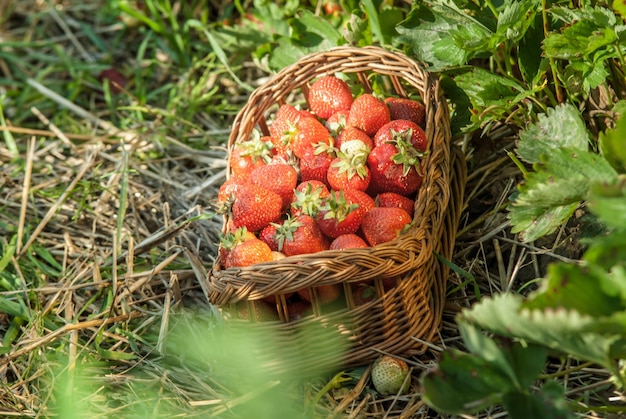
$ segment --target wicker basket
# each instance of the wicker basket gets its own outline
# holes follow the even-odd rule
[[[236,117],[229,140],[229,150],[235,143],[248,140],[254,128],[268,135],[266,121],[282,102],[294,103],[297,92],[304,93],[312,80],[325,75],[342,73],[362,84],[365,92],[370,92],[372,83],[387,90],[390,95],[421,98],[425,106],[426,118],[425,126],[429,152],[426,163],[425,176],[416,200],[413,229],[393,241],[370,248],[333,251],[289,257],[276,262],[258,264],[251,267],[220,269],[218,259],[205,281],[210,302],[226,308],[237,302],[258,300],[274,295],[280,321],[260,322],[253,327],[260,335],[271,334],[281,348],[290,348],[298,355],[290,357],[280,353],[281,362],[272,362],[272,354],[261,355],[269,370],[281,371],[316,372],[324,365],[347,366],[362,365],[375,359],[381,351],[407,356],[423,353],[427,349],[422,341],[431,341],[439,331],[444,300],[447,268],[438,262],[435,252],[449,259],[453,248],[466,174],[464,158],[454,159],[450,142],[449,111],[436,79],[403,54],[374,47],[337,47],[326,52],[310,54],[280,72],[251,95],[248,102]],[[312,299],[313,315],[290,322],[284,295],[308,288]],[[373,281],[378,299],[356,307],[350,291],[352,285],[362,281]],[[316,287],[342,283],[344,293],[343,300],[329,308],[319,304]],[[341,355],[319,349],[332,343],[333,339],[348,346]],[[319,339],[309,337],[304,344],[299,330],[307,327],[320,332]],[[396,286],[385,291],[383,280],[397,277]]]

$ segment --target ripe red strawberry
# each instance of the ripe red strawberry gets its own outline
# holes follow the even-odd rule
[[[230,197],[230,196],[235,194],[238,188],[242,183],[242,182],[232,177],[224,182],[220,187],[218,191],[217,199],[218,203],[225,203]]]
[[[427,140],[426,135],[422,128],[411,121],[405,120],[393,120],[379,129],[374,137],[374,145],[377,146],[387,143],[396,143],[401,140],[409,143],[417,150],[421,152],[425,152],[427,145]]]
[[[355,306],[358,306],[366,304],[372,301],[377,298],[375,287],[365,284],[351,284],[351,289]]]
[[[378,194],[375,200],[378,207],[395,207],[400,208],[406,211],[411,217],[414,212],[414,201],[410,198],[396,193],[390,192],[384,192],[379,194]]]
[[[319,303],[323,305],[328,304],[336,300],[341,294],[342,287],[338,284],[331,284],[333,285],[328,285],[316,287],[316,291]],[[309,289],[303,289],[296,292],[303,299],[311,303],[312,298]]]
[[[305,155],[315,153],[318,146],[327,147],[332,147],[333,139],[329,131],[321,122],[314,118],[301,118],[295,122],[295,130],[291,133],[290,148],[295,156],[302,159]]]
[[[271,164],[255,168],[250,174],[249,182],[256,185],[270,190],[276,193],[281,197],[283,210],[287,209],[291,203],[293,198],[293,191],[297,184],[298,178],[298,173],[294,167],[288,164]]]
[[[347,110],[341,110],[335,113],[325,120],[325,125],[335,137],[343,128],[347,126],[347,121],[349,113],[349,109]]]
[[[271,141],[270,137],[257,137],[251,140],[235,144],[230,155],[229,162],[229,167],[233,177],[243,181],[247,180],[252,170],[257,167],[265,165],[269,163],[273,154],[272,150],[274,146]]]
[[[266,243],[256,237],[242,242],[233,247],[227,255],[224,264],[225,268],[249,266],[258,263],[272,261],[272,251]]]
[[[290,216],[277,230],[276,236],[278,240],[279,250],[288,256],[320,252],[328,249],[329,245],[328,239],[322,233],[314,218],[308,215],[301,215],[291,218]]]
[[[353,248],[365,248],[370,247],[362,238],[355,234],[343,234],[334,239],[331,243],[329,249],[332,250],[341,250]]]
[[[245,226],[250,231],[255,232],[263,228],[280,217],[282,204],[282,198],[274,192],[262,187],[251,184],[243,184],[238,187],[232,209],[233,226],[237,228]]]
[[[272,137],[282,139],[283,136],[294,129],[296,121],[303,117],[300,111],[293,106],[288,104],[284,104],[279,107],[273,122],[269,127],[269,130]]]
[[[347,126],[340,131],[335,141],[335,147],[341,152],[347,155],[353,155],[361,153],[369,154],[374,145],[372,139],[363,131],[357,128],[351,126]]]
[[[303,214],[315,217],[327,196],[329,195],[329,191],[325,183],[315,180],[308,180],[300,183],[294,190],[294,198],[291,204],[290,212],[292,216],[295,216]]]
[[[373,136],[380,128],[391,120],[389,108],[384,102],[370,94],[362,94],[356,98],[351,106],[347,122],[350,125],[365,131],[368,135]]]
[[[421,126],[424,122],[425,116],[425,109],[423,104],[417,101],[406,98],[399,98],[389,97],[384,100],[390,111],[391,119],[394,120],[400,119],[411,120],[416,124]]]
[[[408,374],[409,368],[405,361],[387,355],[383,355],[374,362],[371,372],[371,376],[372,382],[377,392],[384,396],[399,394],[406,394],[410,388],[411,378]]]
[[[356,190],[343,190],[341,191],[332,191],[317,216],[317,221],[323,233],[328,237],[335,238],[343,234],[355,233],[359,228],[363,215],[374,206],[374,200],[364,192]]]
[[[335,156],[334,149],[325,146],[321,146],[316,149],[316,153],[308,154],[304,156],[300,159],[300,180],[303,181],[316,180],[328,185],[327,178],[327,172],[329,167]]]
[[[343,10],[341,5],[334,1],[325,1],[323,5],[324,11],[327,15],[335,17],[339,16]]]
[[[342,110],[349,110],[353,101],[353,96],[349,86],[345,81],[333,76],[326,76],[318,79],[310,86],[307,100],[311,111],[319,117],[325,119],[329,118],[333,114]]]
[[[410,145],[403,144],[403,142],[399,150],[394,144],[389,143],[383,144],[373,149],[368,156],[367,162],[371,175],[370,185],[368,189],[368,193],[373,196],[382,192],[394,192],[405,196],[414,193],[420,186],[422,182],[421,158],[424,154],[419,152]]]
[[[364,191],[368,188],[371,177],[369,169],[366,164],[366,160],[367,154],[363,153],[352,155],[340,155],[332,161],[327,173],[327,180],[330,187],[335,190],[339,190],[352,189]]]
[[[277,235],[277,229],[280,224],[274,223],[270,223],[259,231],[259,239],[267,243],[270,248],[273,252],[279,252],[279,245]]]
[[[127,84],[127,78],[115,68],[107,68],[101,72],[98,76],[98,81],[104,84],[105,80],[108,82],[110,93],[117,94],[123,91]]]
[[[399,208],[389,207],[376,207],[369,210],[363,217],[361,223],[361,231],[370,245],[373,246],[390,241],[397,237],[400,232],[411,222],[411,216],[405,211]]]
[[[287,304],[287,309],[289,317],[289,321],[294,321],[299,320],[309,315],[313,314],[312,307],[310,302],[304,301],[294,301]]]
[[[245,227],[242,227],[226,233],[220,237],[219,256],[221,263],[223,264],[231,250],[236,246],[248,240],[256,238],[253,232],[248,231]]]

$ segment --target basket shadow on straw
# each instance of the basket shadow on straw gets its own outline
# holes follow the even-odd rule
[[[292,100],[299,91],[304,98],[311,82],[320,76],[340,74],[363,87],[363,92],[371,92],[374,85],[387,95],[419,99],[425,106],[425,129],[428,145],[423,182],[416,196],[412,228],[392,241],[367,248],[327,251],[290,257],[246,267],[222,269],[218,258],[209,272],[199,278],[210,302],[230,314],[229,327],[273,340],[272,349],[258,355],[261,366],[271,372],[295,371],[304,375],[313,374],[325,368],[358,366],[373,361],[383,352],[404,356],[419,356],[429,348],[423,343],[434,341],[438,336],[445,299],[447,267],[436,259],[438,254],[449,260],[451,256],[460,213],[466,176],[465,157],[451,146],[448,105],[439,88],[438,79],[405,55],[375,47],[338,47],[325,52],[310,54],[280,72],[253,93],[234,121],[228,145],[230,152],[236,143],[248,140],[255,129],[268,136],[267,122],[280,105]],[[311,311],[293,319],[287,297],[305,289],[311,301]],[[364,282],[371,284],[376,296],[365,303],[355,301],[353,290]],[[340,296],[333,304],[323,304],[323,290],[329,286],[341,289]],[[265,319],[266,300],[275,301],[270,306],[274,314]],[[229,220],[225,215],[224,227]]]

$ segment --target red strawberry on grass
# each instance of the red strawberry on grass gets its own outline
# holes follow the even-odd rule
[[[405,211],[399,208],[387,207],[376,207],[371,209],[363,216],[361,224],[361,230],[368,243],[373,246],[390,241],[397,237],[400,232],[411,222],[411,216]]]
[[[253,232],[259,231],[270,223],[275,221],[281,216],[282,198],[274,192],[265,188],[251,184],[241,184],[237,189],[234,202],[231,209],[234,228],[244,227]]]
[[[410,120],[416,124],[421,126],[424,122],[425,116],[425,109],[423,104],[414,100],[406,98],[399,98],[389,97],[384,100],[390,111],[391,119],[394,120],[401,119]]]
[[[310,110],[320,118],[326,119],[338,111],[349,110],[354,100],[351,90],[346,82],[334,76],[326,76],[318,79],[310,86],[307,99]]]
[[[276,236],[278,241],[279,248],[285,255],[289,256],[319,252],[328,249],[329,245],[328,239],[324,236],[314,218],[308,215],[300,215],[293,218],[289,217],[278,227]]]
[[[359,96],[355,99],[350,109],[347,124],[355,127],[367,133],[368,135],[373,136],[380,128],[391,120],[389,108],[384,102],[372,95],[367,93]]]
[[[281,197],[283,210],[287,209],[291,203],[293,198],[293,191],[297,184],[298,180],[298,173],[294,167],[286,163],[280,164],[277,163],[258,167],[250,172],[249,182],[258,186],[263,187],[276,193]]]

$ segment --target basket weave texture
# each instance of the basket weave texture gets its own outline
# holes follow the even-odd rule
[[[360,365],[374,360],[382,351],[407,356],[421,354],[428,348],[421,341],[433,341],[439,330],[444,302],[448,269],[437,260],[435,253],[450,259],[459,217],[466,174],[464,156],[455,155],[450,143],[449,110],[436,78],[403,54],[376,47],[337,47],[325,52],[311,54],[279,72],[266,83],[254,91],[235,119],[229,141],[229,151],[235,143],[247,141],[255,128],[268,135],[267,121],[280,105],[287,102],[293,104],[298,93],[306,93],[311,82],[322,76],[340,73],[363,85],[364,92],[371,92],[373,83],[388,95],[421,99],[425,106],[425,130],[428,141],[428,153],[425,163],[425,175],[416,200],[413,227],[395,240],[369,248],[331,251],[289,257],[281,260],[240,268],[221,269],[219,258],[205,280],[209,301],[226,308],[232,304],[275,296],[279,321],[260,322],[254,326],[257,331],[266,330],[278,335],[282,345],[298,346],[298,356],[275,365],[277,369],[314,369],[326,363],[337,363],[347,366]],[[325,328],[336,329],[339,336],[349,342],[347,351],[338,359],[321,359],[322,355],[312,347],[299,345],[296,330],[310,324],[323,324]],[[290,321],[284,294],[308,288],[312,298],[313,314],[298,320]],[[317,287],[341,283],[345,292],[341,304],[328,308],[321,305],[317,297]],[[356,307],[350,288],[361,281],[371,281],[375,286],[378,299]],[[385,292],[382,281],[389,278],[397,278],[396,286]]]

